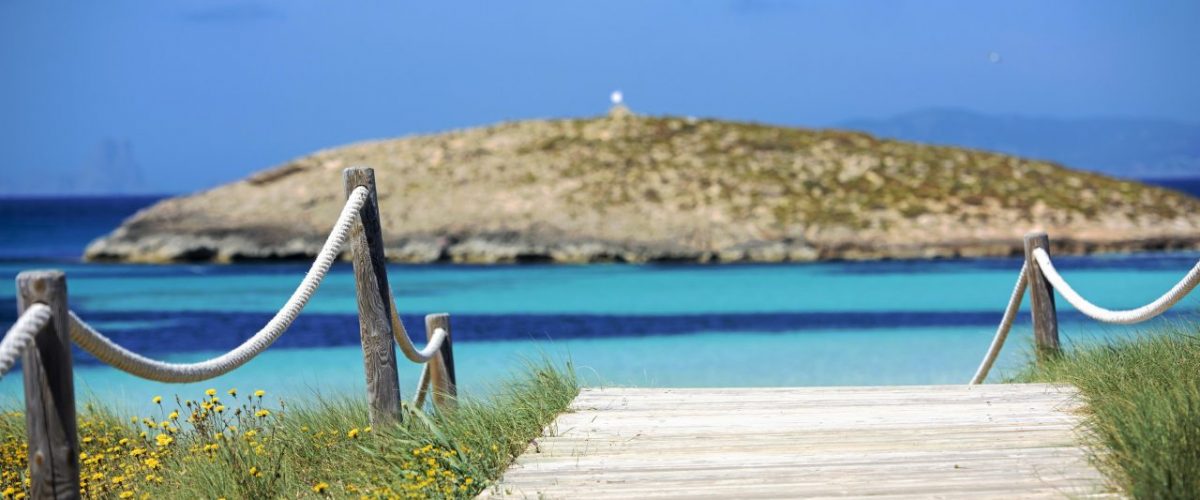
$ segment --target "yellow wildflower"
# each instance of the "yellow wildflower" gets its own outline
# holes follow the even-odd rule
[[[166,434],[158,434],[155,439],[159,447],[164,447],[170,445],[174,440],[172,437]]]
[[[250,476],[253,477],[261,477],[262,475],[261,471],[255,466],[252,466],[249,471]]]
[[[134,493],[130,491],[123,491],[119,494],[119,498],[123,499],[132,498],[134,495]]]
[[[265,396],[265,391],[260,389],[261,390],[257,390],[254,392],[254,396],[261,398],[264,396]]]
[[[266,417],[270,415],[270,411],[266,409],[259,409],[255,414],[255,416],[261,418]]]
[[[358,428],[354,428],[349,431],[348,430],[347,436],[348,438],[353,439],[357,438],[360,432]]]
[[[205,391],[206,395],[211,397],[216,395],[217,391],[214,389],[210,388]]]
[[[215,409],[216,412],[219,413],[223,412],[225,410],[225,406],[221,405],[218,405]]]
[[[161,465],[159,460],[156,458],[150,457],[152,458],[147,458],[144,462],[145,465],[151,469],[157,469]]]
[[[155,396],[152,398],[152,402],[157,405],[162,403],[162,397],[160,396]]]
[[[179,416],[179,415],[178,411],[172,411],[167,417],[171,420],[177,420]]]
[[[237,393],[237,389],[236,388],[232,388],[227,391],[227,392],[230,396],[235,397],[236,397]]]
[[[313,486],[312,489],[315,493],[325,493],[328,489],[329,485],[324,482],[319,482]]]

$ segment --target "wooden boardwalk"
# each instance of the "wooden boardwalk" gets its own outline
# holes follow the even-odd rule
[[[571,406],[511,467],[500,484],[485,492],[482,497],[551,498],[744,498],[877,496],[895,498],[1064,498],[1102,496],[1102,478],[1089,464],[1077,442],[1078,406],[1073,388],[1035,384],[994,385],[736,389],[585,389]]]

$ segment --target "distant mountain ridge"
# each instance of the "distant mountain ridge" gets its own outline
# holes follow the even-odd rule
[[[861,119],[839,123],[838,127],[867,132],[881,137],[925,143],[973,148],[1057,162],[1073,168],[1095,171],[1128,178],[1200,177],[1200,125],[1160,119],[1110,117],[1098,118],[1061,119],[1012,115],[992,115],[958,109],[934,108],[911,112],[884,119]]]

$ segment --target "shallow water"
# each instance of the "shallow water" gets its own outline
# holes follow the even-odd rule
[[[1021,265],[1017,258],[941,261],[714,266],[389,266],[389,275],[410,334],[423,344],[423,313],[451,312],[459,380],[464,394],[481,394],[528,359],[571,359],[586,384],[656,386],[767,386],[966,383],[986,349]],[[134,266],[79,264],[70,252],[109,226],[100,223],[128,215],[138,204],[120,205],[110,213],[96,208],[76,227],[59,220],[54,238],[34,249],[20,227],[5,226],[15,236],[0,243],[0,277],[10,279],[24,269],[54,267],[67,271],[72,308],[110,337],[138,352],[176,361],[202,359],[233,347],[255,332],[286,299],[308,267],[304,264]],[[267,390],[278,396],[359,395],[365,391],[350,267],[338,264],[294,327],[266,353],[229,375],[202,384],[172,385],[149,382],[115,371],[76,350],[76,372],[79,394],[137,407],[156,394],[194,396],[207,387]],[[1193,265],[1198,255],[1181,253],[1055,259],[1060,269],[1087,297],[1110,308],[1142,305],[1167,289]],[[1105,327],[1086,321],[1060,300],[1061,331],[1067,344],[1129,335],[1173,321],[1169,318],[1144,327]],[[1027,314],[1022,316],[992,378],[1019,368],[1030,343]],[[9,325],[15,318],[14,289],[0,286],[0,324]],[[419,368],[400,359],[403,393],[410,398]],[[21,396],[20,375],[0,379],[0,398]],[[1196,299],[1188,299],[1171,315],[1175,319],[1195,312]]]
[[[507,267],[392,266],[388,270],[411,335],[423,343],[422,313],[451,311],[460,383],[465,393],[482,393],[500,377],[543,355],[572,360],[585,382],[592,385],[689,386],[765,386],[960,383],[968,380],[988,344],[1021,264],[1018,259],[903,263],[841,263],[758,266],[547,266]],[[209,266],[146,266],[65,264],[73,308],[112,338],[134,350],[173,360],[198,360],[237,345],[264,323],[302,277],[303,265]],[[315,394],[361,394],[364,390],[351,274],[348,266],[339,266],[292,329],[267,353],[219,380],[182,387],[146,382],[105,367],[78,350],[76,373],[80,392],[115,401],[147,401],[152,394],[197,393],[208,387],[262,388],[290,398]],[[1061,258],[1060,268],[1092,299],[1110,307],[1129,307],[1148,301],[1173,284],[1194,261],[1196,255]],[[1071,343],[1137,333],[1137,328],[1101,326],[1085,321],[1060,301],[1063,337]],[[1021,365],[1029,343],[1029,325],[1024,314],[992,379]],[[15,306],[11,289],[0,289],[1,322],[10,324]],[[402,361],[401,378],[404,394],[411,394],[419,368]],[[0,380],[0,395],[14,396],[20,393],[19,376]],[[43,264],[12,262],[0,265],[0,276]],[[1174,317],[1196,309],[1190,298]]]

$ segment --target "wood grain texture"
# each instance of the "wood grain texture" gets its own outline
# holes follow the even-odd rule
[[[1070,387],[1037,384],[998,385],[735,389],[586,389],[513,464],[499,484],[485,491],[480,497],[551,498],[801,498],[824,497],[949,498],[1063,498],[1075,496],[1116,496],[1104,491],[1102,478],[1089,464],[1075,434],[1079,422],[1077,392]]]
[[[386,272],[377,196],[373,169],[357,167],[344,170],[344,186],[347,197],[357,186],[366,186],[370,191],[370,196],[361,209],[358,222],[351,231],[352,257],[368,396],[371,425],[383,425],[400,420],[401,398],[390,308],[387,303],[390,298],[388,278]]]
[[[1050,244],[1048,236],[1044,233],[1031,233],[1025,236],[1025,259],[1028,264],[1026,268],[1031,305],[1031,310],[1037,355],[1039,360],[1043,360],[1049,356],[1056,356],[1061,353],[1058,330],[1058,324],[1053,287],[1043,275],[1037,262],[1033,257],[1033,251],[1037,248],[1041,248],[1050,253]]]
[[[62,271],[28,271],[19,274],[16,279],[18,292],[18,314],[39,301],[51,307],[52,315],[49,324],[36,334],[34,344],[24,352],[22,359],[26,408],[26,430],[29,444],[28,457],[31,479],[30,498],[79,498],[79,453],[73,381],[71,343],[70,339],[66,279]]]
[[[429,362],[434,405],[439,409],[446,408],[454,408],[457,404],[457,381],[453,353],[453,348],[449,314],[445,313],[428,314],[425,318],[427,340],[432,339],[436,330],[440,328],[446,330],[446,336],[439,350],[439,355],[433,357]]]

